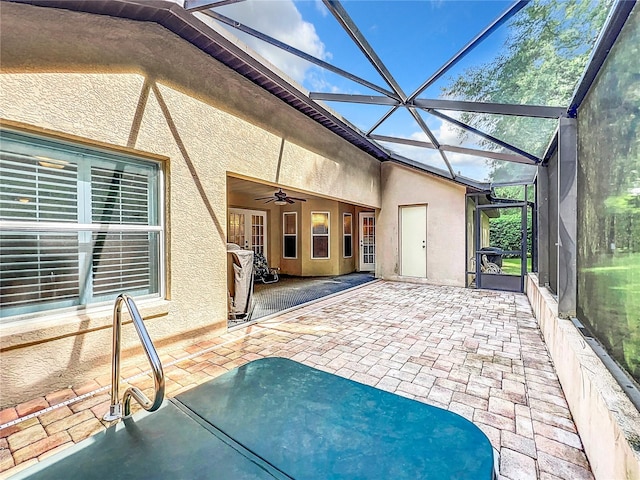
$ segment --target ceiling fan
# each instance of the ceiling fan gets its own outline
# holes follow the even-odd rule
[[[287,196],[280,187],[279,190],[275,192],[273,196],[265,197],[255,198],[255,200],[268,200],[263,203],[269,203],[273,201],[275,205],[281,205],[292,204],[296,201],[300,201],[304,202],[307,200],[305,199]]]

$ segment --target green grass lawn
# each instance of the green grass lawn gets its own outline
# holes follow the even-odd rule
[[[513,275],[520,275],[521,271],[521,258],[502,258],[502,269],[503,273]],[[527,257],[527,272],[531,272],[531,257]]]
[[[606,345],[608,352],[640,383],[640,253],[618,253],[603,255],[583,262],[578,275],[578,301],[581,314],[580,320],[586,320],[599,338]]]

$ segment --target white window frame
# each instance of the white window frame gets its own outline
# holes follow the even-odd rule
[[[330,233],[331,229],[330,224],[330,211],[311,211],[311,228],[310,226],[311,233],[311,259],[316,260],[326,260],[331,258],[330,245],[330,239],[331,241]],[[327,234],[314,234],[313,229],[313,216],[318,214],[322,214],[327,216]],[[314,237],[327,237],[327,257],[318,257],[314,256]]]
[[[298,242],[297,235],[298,228],[297,217],[297,212],[293,211],[294,212],[283,212],[282,223],[283,240],[282,245],[283,249],[282,258],[285,259],[297,259],[298,248],[297,247]],[[295,240],[295,249],[296,255],[292,257],[286,256],[285,251],[285,239],[288,237],[293,237]],[[286,224],[285,219],[287,215],[293,215],[294,217],[295,233],[291,234],[285,233]]]
[[[2,129],[2,137],[11,141],[17,150],[8,150],[24,156],[46,159],[48,151],[61,158],[81,158],[76,162],[86,162],[78,170],[77,182],[78,194],[76,202],[78,214],[77,221],[55,221],[0,218],[0,231],[29,234],[68,233],[78,235],[78,268],[83,271],[91,271],[93,259],[86,254],[87,242],[91,242],[94,234],[151,233],[158,235],[155,250],[157,254],[157,264],[150,267],[154,274],[149,277],[152,286],[157,286],[157,292],[142,294],[134,294],[138,298],[165,298],[165,227],[164,204],[164,180],[162,164],[156,160],[130,154],[49,137],[44,137],[34,133]],[[153,223],[101,223],[92,216],[92,185],[87,187],[87,181],[91,182],[92,167],[110,164],[120,161],[133,165],[154,165],[154,171],[156,176],[154,196],[150,197],[149,204],[155,211]],[[82,285],[79,295],[68,300],[57,300],[54,295],[50,301],[26,303],[22,306],[9,307],[0,319],[0,323],[13,322],[17,318],[26,316],[54,313],[68,307],[84,309],[113,303],[112,294],[97,294],[93,289],[93,281],[90,274],[79,272],[78,284]],[[89,285],[89,290],[85,290],[86,285]]]
[[[342,225],[343,229],[343,246],[342,244],[343,252],[343,258],[352,258],[353,256],[353,214],[348,212],[343,212],[343,221]],[[351,219],[350,225],[351,229],[351,233],[347,234],[345,231],[345,219],[348,215]],[[346,255],[345,248],[345,241],[346,237],[349,237],[351,248],[351,255]]]

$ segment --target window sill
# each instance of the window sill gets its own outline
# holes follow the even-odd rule
[[[112,327],[113,321],[113,305],[98,306],[73,311],[49,312],[37,316],[29,315],[13,317],[12,322],[0,326],[0,351],[5,351],[66,337],[73,336]],[[169,301],[158,299],[150,299],[136,302],[142,318],[146,320],[168,314],[170,305]],[[125,307],[124,311],[123,324],[131,321]]]

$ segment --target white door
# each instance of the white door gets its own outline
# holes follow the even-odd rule
[[[426,246],[427,236],[427,205],[419,205],[417,206],[410,206],[400,207],[400,220],[401,224],[400,229],[401,234],[400,243],[401,267],[401,275],[405,276],[425,278],[427,270],[427,250]]]
[[[229,209],[228,220],[228,242],[237,244],[246,249],[251,249],[257,253],[262,253],[267,259],[267,223],[266,212],[243,209]]]
[[[360,231],[360,271],[375,271],[375,214],[371,212],[366,213],[360,213],[359,217]]]

